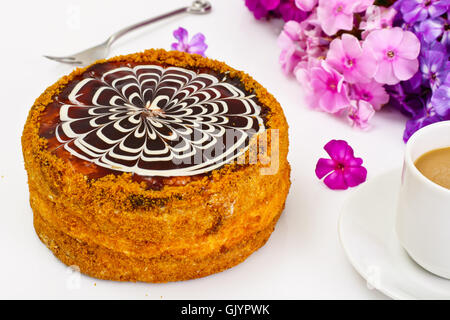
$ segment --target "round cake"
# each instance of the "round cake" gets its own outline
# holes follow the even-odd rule
[[[144,52],[99,61],[85,68],[75,70],[48,88],[35,102],[29,114],[22,136],[22,145],[36,232],[41,241],[65,264],[77,266],[81,272],[97,278],[124,281],[165,282],[198,278],[222,271],[243,261],[268,240],[283,209],[290,185],[290,167],[287,161],[288,145],[288,127],[281,107],[274,97],[248,75],[215,60],[176,51],[148,50]]]

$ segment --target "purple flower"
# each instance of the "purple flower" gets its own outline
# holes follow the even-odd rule
[[[430,124],[444,120],[441,116],[437,114],[430,101],[426,106],[419,111],[413,118],[407,121],[405,129],[403,139],[406,143],[412,135],[414,133],[418,130]]]
[[[353,150],[345,140],[330,140],[324,147],[325,151],[327,152],[331,159],[320,158],[317,163],[315,171],[317,177],[321,179],[325,177],[324,182],[327,187],[334,190],[344,190],[349,188],[347,187],[354,187],[364,182],[367,176],[367,170],[362,166],[363,160],[360,158],[355,158]]]
[[[401,2],[401,7],[400,9],[403,15],[403,18],[405,22],[410,24],[427,19],[429,17],[434,18],[444,14],[447,10],[450,3],[449,0],[405,0]]]
[[[444,119],[442,120],[450,120],[450,73],[447,73],[446,79],[444,83],[440,86],[438,88],[433,94],[431,99],[431,103],[434,108],[436,113]]]
[[[253,12],[254,17],[259,20],[260,19],[267,16],[270,12],[278,7],[280,3],[280,0],[245,0],[245,4],[250,11]]]
[[[421,22],[416,28],[417,33],[424,42],[430,43],[434,41],[442,35],[447,40],[449,36],[448,35],[449,32],[448,27],[448,23],[445,19],[441,18],[437,18],[435,19],[429,19]]]
[[[175,50],[195,54],[199,54],[205,57],[205,52],[208,47],[205,41],[205,36],[201,33],[195,34],[189,43],[188,32],[185,28],[180,27],[173,32],[173,36],[179,41],[171,44],[172,50]]]
[[[429,85],[433,90],[437,88],[444,81],[447,74],[450,69],[450,64],[448,61],[448,56],[444,47],[443,50],[422,50],[420,58],[420,69],[422,73],[423,78]]]
[[[277,10],[280,14],[284,21],[289,21],[293,20],[299,22],[300,22],[304,20],[308,17],[308,13],[298,8],[295,3],[295,0],[281,0],[281,2]]]
[[[446,80],[434,92],[429,100],[429,92],[425,91],[425,98],[417,98],[408,102],[412,105],[413,102],[421,101],[422,103],[421,108],[414,108],[411,113],[413,118],[407,122],[403,138],[406,143],[413,133],[421,128],[433,123],[441,121],[450,120],[450,107],[449,103],[450,91],[450,77],[448,74]],[[425,99],[426,103],[423,102]]]
[[[390,97],[388,104],[398,110],[405,115],[409,117],[414,117],[418,113],[424,108],[425,104],[421,96],[422,87],[420,86],[414,87],[410,81],[405,81],[393,86],[386,86],[386,90]],[[420,72],[416,73],[419,76],[420,82],[422,77]]]

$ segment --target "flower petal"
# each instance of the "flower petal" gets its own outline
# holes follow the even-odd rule
[[[320,179],[321,179],[325,176],[331,172],[335,170],[336,166],[336,162],[334,160],[330,159],[320,158],[317,163],[316,166],[315,172],[317,177]]]
[[[183,47],[182,44],[179,43],[179,42],[175,42],[171,44],[171,49],[174,50],[179,51],[183,51]]]
[[[375,54],[378,59],[383,58],[385,50],[390,47],[397,48],[401,42],[403,38],[403,31],[400,27],[396,27],[389,29],[383,29],[371,31],[364,42],[363,46],[365,45],[369,47]]]
[[[351,110],[348,115],[348,118],[353,125],[363,130],[370,128],[369,120],[374,116],[375,111],[372,105],[368,102],[363,100],[356,101],[358,102],[353,101],[352,104]],[[353,156],[350,160],[354,160]]]
[[[173,36],[179,41],[183,43],[187,43],[188,31],[185,29],[181,27],[180,27],[173,32]]]
[[[318,0],[295,0],[295,3],[298,8],[304,11],[308,12],[313,10],[317,4]]]
[[[188,51],[190,53],[195,53],[199,54],[203,56],[208,46],[204,41],[205,41],[205,36],[201,33],[197,33],[197,34],[193,36],[189,44],[189,48]]]
[[[418,60],[416,59],[412,60],[401,58],[399,57],[398,59],[393,62],[393,71],[395,75],[399,80],[404,81],[409,79],[413,77],[416,72],[418,71],[419,65]]]
[[[198,33],[194,35],[189,43],[190,46],[193,46],[204,45],[205,40],[205,36],[201,33]]]
[[[361,56],[358,60],[358,71],[367,78],[368,78],[369,83],[371,78],[373,78],[377,71],[378,65],[375,56],[372,51],[365,48],[362,52]]]
[[[328,51],[326,60],[332,67],[341,72],[343,70],[342,66],[342,62],[345,58],[345,53],[343,47],[343,41],[337,38],[330,43],[329,47],[329,51]]]
[[[367,169],[361,166],[360,166],[358,167],[351,167],[345,168],[343,174],[346,184],[350,187],[354,187],[366,181],[367,173]]]
[[[324,180],[325,185],[327,185],[330,189],[335,190],[344,190],[348,189],[348,186],[345,180],[342,170],[336,170],[327,176]]]
[[[350,151],[353,155],[353,151],[346,141],[342,140],[330,140],[324,147],[324,149],[332,159],[336,161],[341,162],[345,161],[347,154]]]
[[[418,56],[420,52],[420,42],[416,35],[409,31],[404,31],[403,33],[403,37],[400,43],[397,48],[397,53],[398,51],[399,56],[408,59],[416,59]]]
[[[393,85],[398,83],[399,79],[395,76],[393,69],[392,63],[386,60],[382,60],[384,61],[380,61],[377,72],[374,77],[375,80],[380,83],[385,84]]]
[[[357,167],[362,165],[363,161],[361,158],[354,157],[353,154],[353,149],[352,152],[351,157],[348,157],[346,160],[346,165],[350,167]]]
[[[362,49],[359,41],[355,36],[348,34],[343,34],[341,38],[342,40],[342,46],[349,57],[355,58],[360,56],[362,53]]]
[[[260,3],[268,10],[272,10],[279,6],[280,0],[260,0]]]

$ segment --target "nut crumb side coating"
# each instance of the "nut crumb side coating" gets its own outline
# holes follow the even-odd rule
[[[256,163],[240,165],[233,163],[226,164],[205,174],[177,177],[164,177],[152,180],[137,179],[135,174],[124,172],[111,172],[99,177],[90,174],[101,168],[87,162],[83,166],[66,151],[56,152],[49,149],[50,140],[40,135],[41,125],[48,106],[54,102],[54,98],[78,76],[90,68],[77,69],[48,88],[35,102],[30,111],[22,136],[22,144],[36,231],[43,243],[65,264],[78,266],[81,272],[97,278],[124,281],[166,282],[193,279],[225,270],[243,261],[267,241],[283,209],[290,185],[290,167],[287,161],[288,145],[288,130],[287,123],[279,103],[264,88],[245,73],[232,69],[223,63],[196,55],[159,49],[98,61],[93,65],[108,62],[124,62],[170,66],[189,69],[208,69],[239,81],[246,91],[254,93],[260,105],[267,109],[266,129],[277,129],[279,136],[278,150],[272,150],[270,134],[268,138],[267,154],[278,153],[278,169],[275,174],[267,175],[261,174],[261,170],[267,167],[259,157]],[[250,151],[257,141],[256,135],[250,142]],[[148,184],[149,180],[157,182],[157,187]],[[247,149],[245,156],[247,160],[250,156]]]

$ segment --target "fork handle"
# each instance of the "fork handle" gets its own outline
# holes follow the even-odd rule
[[[158,21],[174,16],[184,13],[201,14],[208,13],[211,9],[211,5],[208,1],[198,0],[194,0],[191,6],[186,6],[155,17],[145,20],[124,28],[118,31],[112,35],[106,40],[106,44],[109,46],[118,39],[124,35],[130,32]]]

